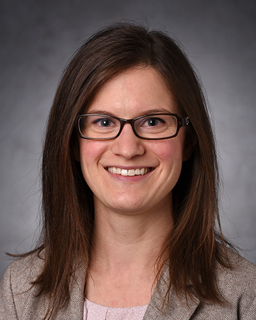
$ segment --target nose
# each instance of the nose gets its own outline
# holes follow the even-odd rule
[[[126,123],[123,128],[120,134],[117,138],[113,140],[112,147],[112,151],[115,155],[119,155],[129,160],[136,156],[143,155],[145,152],[144,143],[143,145],[143,140],[137,137],[134,133],[132,127],[129,123]]]

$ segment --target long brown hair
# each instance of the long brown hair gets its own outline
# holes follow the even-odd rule
[[[75,127],[76,118],[84,109],[102,84],[114,76],[134,66],[149,66],[157,70],[163,78],[175,99],[182,115],[187,115],[190,119],[191,123],[187,133],[187,143],[193,143],[194,147],[192,155],[188,161],[184,162],[182,172],[178,182],[173,191],[174,211],[174,227],[165,242],[159,255],[158,264],[159,271],[169,262],[170,283],[167,295],[173,285],[177,293],[183,292],[189,294],[186,284],[189,280],[193,284],[194,292],[200,299],[215,302],[221,301],[215,282],[215,267],[217,262],[227,267],[228,265],[223,249],[226,245],[223,237],[216,234],[214,225],[219,224],[218,205],[218,171],[214,139],[204,97],[196,74],[184,53],[173,39],[160,31],[149,31],[144,27],[134,24],[121,23],[105,28],[90,38],[78,51],[67,68],[58,88],[49,117],[43,153],[42,174],[42,198],[43,221],[42,242],[34,251],[44,249],[44,269],[33,284],[39,287],[39,295],[48,294],[52,297],[52,308],[56,310],[68,303],[70,294],[69,287],[74,271],[82,260],[87,268],[90,260],[90,248],[94,219],[93,196],[82,175],[79,163],[75,160],[74,153],[77,143],[77,135]]]

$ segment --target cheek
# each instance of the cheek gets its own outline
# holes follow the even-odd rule
[[[104,152],[106,148],[105,147],[104,143],[100,143],[99,141],[93,141],[82,139],[80,140],[83,140],[79,142],[80,152],[80,162],[83,173],[89,172],[93,170],[97,164],[101,156]]]
[[[154,147],[152,149],[157,156],[164,162],[170,163],[174,161],[182,162],[183,151],[183,147],[182,142],[181,144],[179,140],[172,139],[166,140],[156,141],[152,147]]]
[[[160,161],[161,175],[163,176],[165,181],[170,189],[171,190],[173,189],[179,179],[182,168],[183,160],[183,144],[178,140],[172,139],[164,140],[162,144],[156,144],[154,147],[154,151]]]
[[[94,141],[90,140],[80,139],[79,143],[80,155],[80,161],[83,161],[89,159],[95,159],[101,154],[103,149],[103,145],[98,143],[98,141]]]

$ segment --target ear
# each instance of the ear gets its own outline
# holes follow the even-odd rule
[[[195,148],[197,142],[197,138],[195,134],[189,130],[186,133],[184,145],[183,156],[183,161],[188,161],[191,156]]]

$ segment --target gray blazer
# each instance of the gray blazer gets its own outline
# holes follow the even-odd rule
[[[224,297],[229,303],[224,306],[217,304],[208,304],[202,303],[196,298],[192,299],[188,299],[187,304],[185,297],[178,298],[174,292],[171,293],[169,302],[161,309],[162,299],[168,279],[167,273],[163,272],[162,276],[157,285],[143,319],[146,320],[206,320],[214,320],[218,319],[225,320],[233,320],[237,319],[246,320],[251,320],[256,319],[256,266],[244,259],[232,253],[232,258],[235,264],[235,269],[229,270],[219,267],[218,270],[218,285],[221,292]],[[23,320],[42,319],[45,314],[49,300],[45,297],[36,297],[36,287],[31,287],[30,282],[35,280],[43,265],[43,260],[38,258],[35,254],[11,263],[6,270],[0,284],[0,320]],[[77,273],[71,289],[71,299],[69,304],[64,310],[60,310],[54,318],[58,320],[83,320],[84,294],[84,280],[85,270],[81,266]]]

